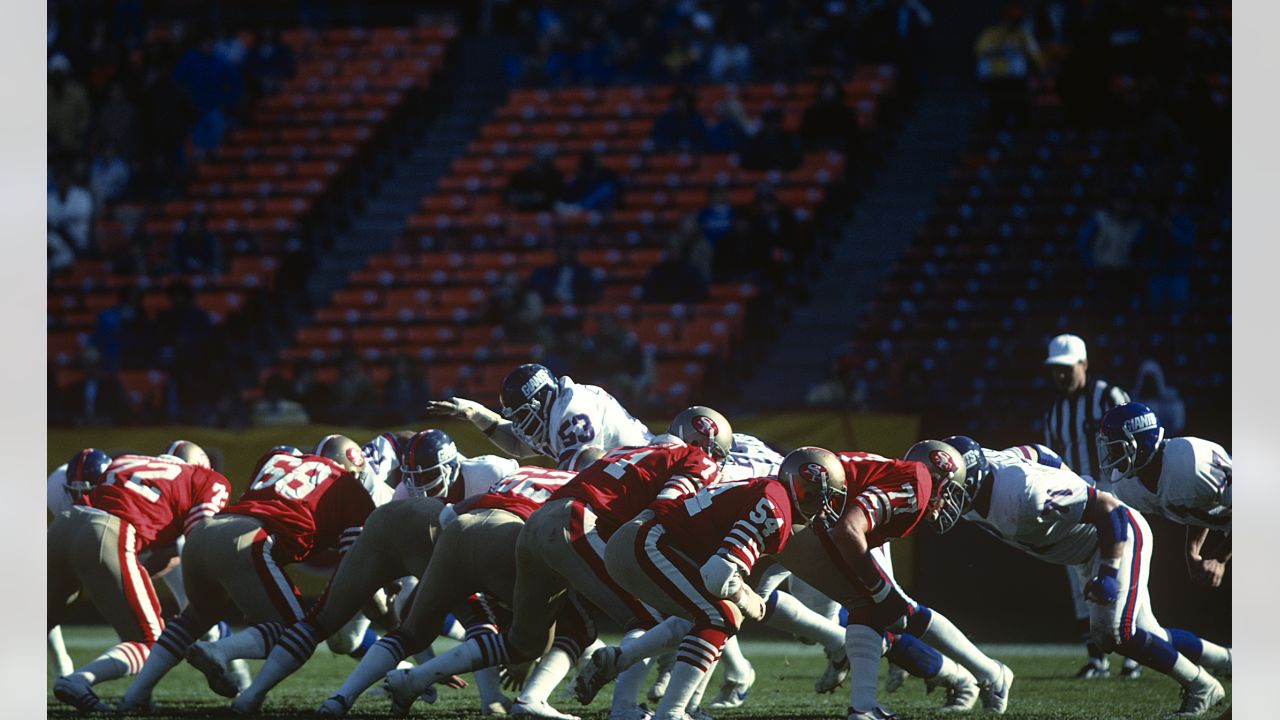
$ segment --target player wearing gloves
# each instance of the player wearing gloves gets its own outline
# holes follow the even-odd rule
[[[942,493],[943,504],[927,518],[939,532],[947,532],[961,517],[976,524],[1008,544],[1045,561],[1073,567],[1084,582],[1084,594],[1090,605],[1090,624],[1094,640],[1106,651],[1115,651],[1174,678],[1183,688],[1183,702],[1174,717],[1200,716],[1225,697],[1222,685],[1199,665],[1221,672],[1230,672],[1231,652],[1182,630],[1161,628],[1152,612],[1147,588],[1152,536],[1144,518],[1109,493],[1095,489],[1070,470],[1029,463],[1017,454],[985,450],[967,436],[952,436],[946,443],[965,455],[969,470],[952,478]]]
[[[557,378],[545,367],[537,364],[525,364],[513,369],[504,380],[500,391],[501,415],[476,402],[462,398],[428,402],[427,414],[467,420],[481,430],[497,447],[518,458],[540,455],[550,458],[562,469],[567,468],[567,461],[578,448],[589,444],[607,450],[617,447],[646,445],[653,436],[646,426],[628,413],[610,394],[597,386],[576,384],[568,376]]]
[[[179,536],[197,531],[226,505],[231,488],[226,478],[213,470],[183,462],[172,456],[151,457],[126,454],[104,465],[105,454],[88,448],[72,458],[67,467],[67,485],[83,495],[71,509],[60,514],[48,531],[47,620],[49,630],[58,625],[70,602],[82,589],[117,632],[122,641],[81,669],[56,680],[53,693],[60,700],[86,711],[110,710],[90,689],[95,684],[140,672],[164,626],[149,575],[137,557],[151,545],[173,544]]]
[[[148,659],[125,694],[118,709],[135,712],[149,708],[151,692],[157,682],[181,661],[195,641],[223,615],[229,603],[234,603],[251,623],[299,621],[303,616],[296,590],[281,566],[305,560],[311,554],[334,547],[343,553],[355,542],[370,511],[390,498],[390,487],[369,482],[366,462],[359,445],[344,436],[330,435],[317,444],[314,454],[298,456],[283,451],[268,458],[238,501],[191,533],[183,553],[183,571],[191,602],[165,629]],[[228,676],[225,666],[200,662],[198,655],[192,662],[207,676],[212,690],[232,699],[242,688]],[[227,654],[233,658],[264,658],[269,648],[268,638],[259,632],[239,633],[245,645]]]
[[[610,535],[660,497],[675,499],[692,494],[718,477],[732,435],[727,421],[717,413],[698,432],[697,447],[671,435],[659,436],[652,445],[620,447],[604,456],[555,493],[525,523],[516,546],[517,572],[511,628],[493,642],[470,641],[412,670],[392,672],[387,677],[396,701],[406,705],[423,689],[449,675],[491,665],[514,664],[535,658],[548,651],[555,619],[571,588],[626,627],[629,635],[639,634],[660,622],[654,610],[617,585],[604,566],[603,549]],[[646,663],[639,663],[618,680],[610,717],[617,720],[643,716],[636,699],[648,668]]]
[[[1144,404],[1133,402],[1118,406],[1104,414],[1098,434],[1098,453],[1104,471],[1110,471],[1114,494],[1128,506],[1145,513],[1158,513],[1187,527],[1186,559],[1193,581],[1214,587],[1219,586],[1231,553],[1230,535],[1232,510],[1232,458],[1220,444],[1193,437],[1167,438],[1156,414]],[[1201,552],[1210,530],[1226,532],[1226,536],[1212,554]]]

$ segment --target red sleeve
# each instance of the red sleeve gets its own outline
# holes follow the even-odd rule
[[[926,467],[920,463],[896,462],[894,467],[873,480],[857,497],[850,500],[851,504],[869,520],[867,536],[870,546],[877,546],[892,539],[906,537],[925,515],[932,490],[932,480]]]
[[[761,556],[779,552],[785,544],[791,526],[790,505],[785,492],[780,484],[775,482],[768,482],[761,484],[759,492],[754,493],[756,501],[741,519],[736,521],[717,549],[718,553],[724,555],[742,567],[745,573],[749,573]]]
[[[714,483],[719,477],[719,467],[706,453],[697,448],[687,447],[678,461],[671,469],[668,477],[654,500],[678,500],[697,493],[700,489]]]

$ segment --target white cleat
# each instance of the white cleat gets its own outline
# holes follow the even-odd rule
[[[882,705],[879,705],[872,710],[860,711],[848,707],[848,713],[847,720],[896,720],[898,717],[895,713]]]
[[[113,710],[112,706],[100,699],[92,689],[91,683],[84,676],[71,674],[58,678],[54,685],[53,691],[56,698],[60,701],[74,707],[83,712],[109,712]]]
[[[891,694],[900,689],[905,683],[907,676],[907,672],[900,667],[890,662],[888,665],[885,683],[885,689],[886,693]]]
[[[705,710],[700,707],[687,708],[686,717],[689,720],[715,720],[713,716]]]
[[[514,717],[546,718],[552,720],[582,720],[577,716],[560,712],[545,701],[523,702],[518,699],[511,705],[509,716]]]
[[[233,659],[227,665],[228,675],[237,688],[239,692],[243,692],[251,686],[252,682],[252,676],[248,662],[243,659]]]
[[[574,696],[582,705],[588,705],[605,685],[615,679],[620,672],[618,664],[621,652],[619,647],[603,647],[596,650],[589,659],[581,668],[573,681]]]
[[[1074,677],[1077,679],[1104,679],[1110,677],[1109,662],[1106,658],[1099,660],[1095,658],[1091,658],[1077,672]]]
[[[981,683],[979,687],[979,694],[984,711],[1002,715],[1007,709],[1010,688],[1014,679],[1014,674],[1004,663],[1000,663],[1000,674],[996,680]]]
[[[946,686],[946,695],[945,700],[939,711],[944,713],[959,712],[964,712],[973,708],[977,703],[980,691],[977,681],[968,671],[963,671],[957,682]]]
[[[1190,685],[1184,687],[1182,693],[1182,703],[1179,710],[1173,713],[1172,717],[1196,717],[1202,715],[1225,698],[1225,691],[1220,683],[1205,671],[1201,669]]]
[[[482,698],[480,702],[480,711],[482,716],[505,716],[509,715],[515,701],[503,695],[499,695],[499,697],[494,699],[486,700]]]
[[[650,702],[656,703],[661,700],[669,683],[671,675],[671,670],[675,661],[675,657],[674,653],[668,653],[657,658],[657,667],[658,673],[653,683],[647,691],[646,696]]]
[[[823,694],[832,692],[840,686],[848,676],[849,670],[849,661],[845,648],[841,647],[837,650],[823,648],[829,662],[823,674],[815,683],[815,693]]]
[[[316,716],[327,718],[343,718],[351,708],[353,703],[349,701],[342,695],[334,695],[324,701],[320,707],[316,709]]]
[[[187,659],[190,664],[205,675],[209,688],[215,693],[223,697],[233,699],[238,695],[240,689],[233,678],[228,667],[228,661],[218,649],[215,643],[204,641],[198,641],[188,650]]]
[[[643,705],[638,705],[616,711],[611,711],[607,720],[653,720],[654,716],[654,712]]]
[[[753,666],[748,665],[748,676],[742,680],[731,680],[726,676],[716,696],[707,706],[711,709],[725,709],[737,707],[742,705],[755,681],[756,675]]]
[[[1141,675],[1141,665],[1134,660],[1126,658],[1123,663],[1120,673],[1121,678],[1130,680],[1139,679]]]
[[[421,693],[416,688],[410,670],[397,670],[390,671],[385,677],[385,681],[392,707],[392,713],[400,716],[407,715],[410,709]]]

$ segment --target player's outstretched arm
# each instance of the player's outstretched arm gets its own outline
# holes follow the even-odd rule
[[[537,452],[525,445],[512,431],[512,424],[493,411],[481,404],[465,398],[452,397],[446,400],[429,401],[425,409],[428,416],[443,417],[466,420],[474,425],[484,433],[494,445],[511,455],[520,458],[536,456]]]

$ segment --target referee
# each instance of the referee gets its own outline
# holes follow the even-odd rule
[[[1086,345],[1079,336],[1064,333],[1049,341],[1047,356],[1044,363],[1059,395],[1045,413],[1043,423],[1046,445],[1059,454],[1070,468],[1093,485],[1100,474],[1096,435],[1102,415],[1111,408],[1129,401],[1129,396],[1123,389],[1101,378],[1089,375]],[[1082,679],[1106,678],[1110,675],[1107,657],[1100,648],[1089,640],[1088,628],[1089,614],[1083,598],[1081,579],[1071,567],[1067,569],[1077,621],[1084,633],[1089,659],[1075,676]],[[1121,671],[1122,677],[1137,678],[1140,672],[1140,665],[1126,658]]]

